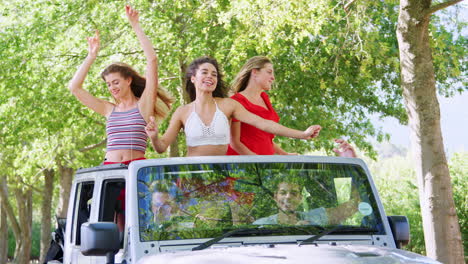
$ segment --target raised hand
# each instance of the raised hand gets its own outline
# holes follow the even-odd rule
[[[321,126],[319,125],[313,125],[308,128],[308,129],[304,131],[304,139],[309,139],[314,138],[318,136],[321,129]]]
[[[335,139],[334,141],[340,145],[338,147],[333,149],[333,150],[338,156],[343,157],[357,157],[357,156],[353,147],[346,141],[342,139]]]
[[[88,55],[94,58],[96,58],[99,51],[100,45],[99,31],[97,30],[96,29],[95,34],[93,37],[89,37],[87,38],[88,46]]]
[[[158,128],[156,124],[154,116],[150,116],[150,120],[147,124],[145,128],[145,130],[148,136],[149,136],[152,141],[157,139],[158,137]]]
[[[131,6],[127,5],[125,7],[126,15],[131,25],[134,26],[138,24],[139,22],[139,12],[132,8]]]

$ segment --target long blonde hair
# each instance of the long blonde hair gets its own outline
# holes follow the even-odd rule
[[[155,118],[157,122],[160,122],[166,118],[171,110],[172,104],[175,101],[171,94],[165,90],[160,86],[159,85],[157,92],[157,98],[154,107],[155,114]]]
[[[232,90],[236,93],[240,92],[246,89],[247,86],[250,79],[252,70],[255,69],[262,69],[265,65],[266,64],[272,64],[271,60],[268,58],[264,56],[255,56],[251,58],[243,65],[243,66],[233,81]]]

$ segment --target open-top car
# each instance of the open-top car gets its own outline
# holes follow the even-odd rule
[[[405,216],[386,216],[367,167],[362,160],[354,158],[295,156],[277,156],[225,156],[157,159],[132,162],[129,166],[119,165],[102,166],[78,171],[73,186],[65,236],[64,263],[106,263],[106,261],[120,263],[281,263],[438,263],[428,258],[398,249],[409,241],[409,226]]]

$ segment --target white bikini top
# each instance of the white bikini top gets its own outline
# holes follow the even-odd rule
[[[210,125],[208,126],[205,125],[195,110],[195,102],[193,110],[187,119],[185,124],[186,144],[191,147],[205,145],[225,145],[229,144],[230,140],[230,128],[228,120],[224,113],[218,108],[216,101],[215,100],[216,110]]]

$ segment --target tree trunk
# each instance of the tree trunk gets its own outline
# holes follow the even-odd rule
[[[6,210],[2,207],[3,202],[1,196],[0,199],[0,263],[7,263],[8,255],[8,227]],[[0,188],[4,188],[4,192],[7,193],[6,186],[6,184],[4,184],[5,179],[2,177],[0,177],[0,181],[2,181],[2,183],[0,183]]]
[[[66,167],[63,166],[59,164],[60,186],[59,201],[57,209],[57,216],[61,218],[66,218],[69,201],[69,197],[72,183],[74,170],[72,168]]]
[[[6,213],[4,209],[0,206],[0,263],[7,263],[8,255],[8,227]]]
[[[51,242],[51,210],[52,206],[53,188],[54,179],[55,175],[55,171],[51,169],[48,169],[43,172],[44,178],[44,190],[42,202],[41,207],[41,231],[40,254],[40,263],[43,263]]]
[[[179,65],[180,75],[179,82],[180,80],[179,94],[181,94],[182,95],[181,100],[184,103],[182,104],[186,104],[190,102],[190,99],[188,94],[185,89],[185,82],[186,80],[185,75],[187,68],[186,58],[184,55],[183,57],[179,57]]]
[[[187,66],[185,61],[187,57],[183,56],[182,56],[178,58],[179,66],[180,73],[179,76],[180,85],[178,89],[180,94],[182,95],[181,100],[182,100],[182,104],[185,104],[190,101],[189,97],[186,91],[185,90],[185,74]],[[174,142],[170,145],[169,150],[169,156],[172,157],[180,157],[181,153],[180,152],[179,144],[180,136],[177,136]]]
[[[32,244],[32,191],[28,190],[24,191],[19,189],[15,191],[15,196],[17,201],[18,215],[18,220],[21,227],[21,231],[18,237],[16,237],[16,244],[14,260],[14,264],[29,264],[30,260],[30,255]]]
[[[179,151],[179,145],[178,147],[179,141],[179,136],[177,136],[174,142],[170,145],[169,152],[169,156],[172,157],[178,157],[180,156]]]
[[[408,115],[412,148],[416,163],[416,170],[419,186],[419,190],[426,250],[428,256],[447,264],[463,263],[463,250],[458,218],[456,214],[451,185],[451,181],[445,154],[440,124],[440,111],[436,93],[435,79],[430,42],[429,30],[430,16],[429,9],[431,5],[431,0],[401,0],[397,31],[397,35],[399,46],[401,70],[401,80],[406,109]]]
[[[17,242],[20,240],[22,229],[21,231],[20,224],[17,219],[13,208],[8,199],[9,195],[8,194],[9,191],[7,187],[7,178],[8,177],[4,176],[0,178],[0,192],[1,204],[2,208],[6,214],[15,238]],[[15,246],[18,248],[18,245]],[[15,252],[16,254],[16,250],[15,248]]]

